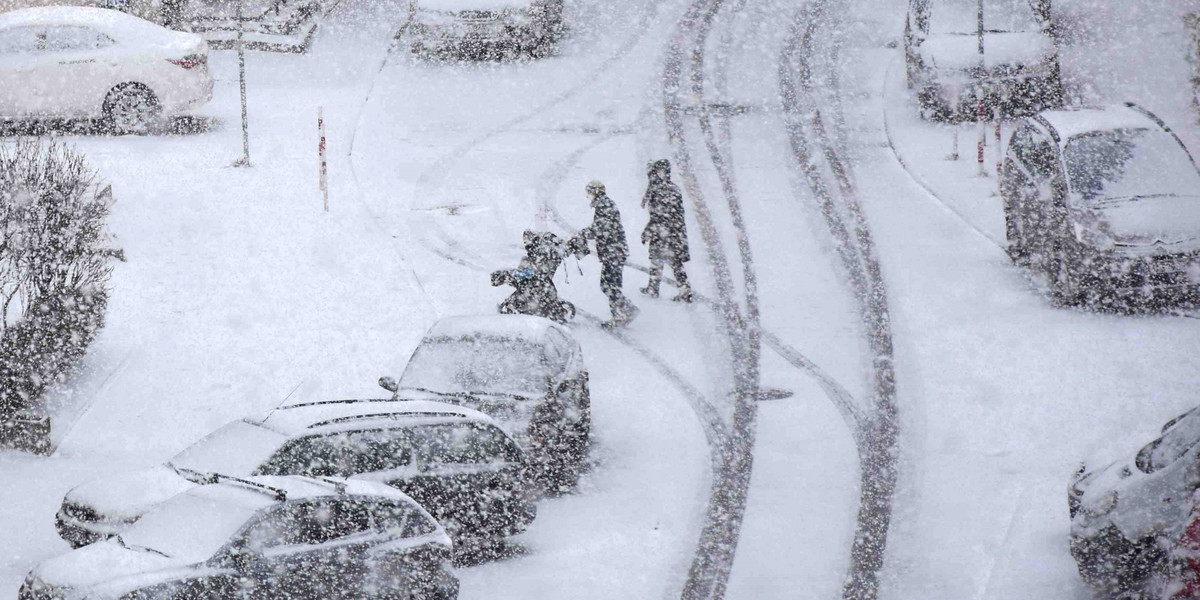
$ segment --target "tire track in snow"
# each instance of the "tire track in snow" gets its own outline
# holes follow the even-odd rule
[[[848,575],[843,588],[843,598],[847,600],[874,600],[877,596],[890,522],[897,475],[896,461],[898,438],[897,409],[891,332],[886,291],[869,227],[859,202],[850,169],[828,136],[815,96],[813,81],[814,36],[826,17],[826,0],[813,0],[803,6],[796,16],[791,36],[780,57],[779,82],[786,129],[796,166],[818,202],[857,300],[871,351],[874,378],[872,410],[862,427],[859,438],[860,500]],[[836,184],[841,202],[835,202],[832,188],[810,152],[814,139]],[[846,220],[854,227],[852,235]]]
[[[648,31],[658,14],[658,3],[652,0],[642,3],[642,13],[635,30],[614,52],[572,86],[530,110],[458,146],[440,158],[420,175],[414,187],[414,197],[428,197],[431,192],[441,189],[459,161],[490,140],[514,130],[521,125],[591,89],[595,82],[633,51]],[[416,220],[409,222],[410,227],[418,238],[424,239],[429,232],[441,239],[448,247],[465,255],[452,258],[452,254],[433,247],[432,243],[424,244],[434,253],[466,266],[467,257],[477,261],[486,260],[446,232],[436,219],[428,218],[420,226]]]
[[[733,427],[731,439],[722,449],[720,466],[715,474],[705,523],[681,595],[686,600],[718,599],[723,597],[735,556],[746,506],[753,460],[758,391],[759,345],[756,283],[748,239],[741,221],[740,206],[731,191],[729,174],[720,155],[711,156],[719,172],[723,171],[722,184],[738,236],[747,300],[747,318],[743,318],[735,298],[732,277],[722,244],[693,167],[680,98],[683,81],[685,47],[690,59],[687,65],[693,100],[700,104],[702,128],[707,142],[712,141],[711,128],[706,127],[710,112],[703,99],[704,57],[707,35],[724,0],[696,0],[678,23],[676,32],[670,42],[663,68],[662,85],[665,125],[682,181],[701,231],[717,291],[716,312],[724,320],[735,376]]]
[[[724,447],[729,436],[725,422],[705,396],[690,384],[663,359],[622,332],[608,331],[611,336],[640,356],[681,392],[699,421],[706,438],[714,471],[718,468],[721,455],[720,449]],[[458,160],[490,139],[508,131],[582,92],[592,83],[592,79],[613,66],[635,47],[653,20],[653,14],[648,13],[643,19],[636,34],[622,46],[614,56],[610,56],[593,74],[574,88],[570,89],[543,105],[461,146],[430,168],[439,175],[430,178],[428,170],[418,182],[418,189],[423,185],[440,185]],[[448,251],[438,248],[424,235],[416,236],[421,244],[436,255],[450,262],[481,273],[487,269],[456,252],[466,248],[450,236],[436,223],[430,220],[436,234],[450,242]],[[589,142],[588,146],[597,145],[618,132],[611,131],[597,141]],[[580,310],[580,314],[598,325],[600,318]]]
[[[797,349],[789,345],[769,330],[763,329],[761,333],[764,344],[791,365],[813,378],[838,410],[852,435],[857,437],[863,416],[859,403],[847,389]],[[567,220],[558,208],[554,191],[560,188],[568,173],[586,154],[611,139],[614,135],[606,135],[593,140],[550,167],[542,177],[542,182],[537,191],[537,204],[560,229],[571,236],[580,230]],[[693,292],[697,300],[715,311],[717,307],[714,300],[697,292]],[[650,270],[648,266],[629,262],[627,268],[648,274]],[[678,285],[674,279],[664,276],[665,280],[672,285]]]

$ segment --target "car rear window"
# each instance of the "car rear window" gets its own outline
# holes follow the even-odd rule
[[[520,457],[514,443],[501,431],[496,427],[474,423],[442,424],[414,427],[410,429],[415,452],[427,462],[449,464],[462,464],[504,462],[518,462]]]
[[[33,27],[18,27],[0,31],[0,54],[6,54],[29,53],[37,51],[41,43],[41,38],[37,29]]]
[[[263,475],[291,475],[298,474],[348,477],[352,475],[403,468],[410,463],[411,443],[404,429],[383,429],[379,430],[353,431],[308,436],[289,441],[255,473]]]

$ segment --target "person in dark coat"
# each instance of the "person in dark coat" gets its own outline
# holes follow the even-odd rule
[[[649,282],[641,291],[648,296],[657,298],[665,264],[669,265],[679,286],[679,292],[672,300],[686,302],[692,301],[692,295],[683,263],[690,261],[682,193],[670,179],[670,164],[667,159],[650,162],[648,166],[648,186],[641,205],[649,211],[649,221],[641,236],[642,243],[648,245],[649,255],[652,264]]]
[[[605,187],[600,181],[592,181],[584,188],[594,211],[593,223],[580,231],[578,235],[583,240],[594,240],[597,257],[602,266],[600,285],[603,292],[608,298],[613,324],[624,324],[629,322],[639,310],[623,295],[623,271],[628,255],[628,246],[619,212],[614,202],[607,196]]]

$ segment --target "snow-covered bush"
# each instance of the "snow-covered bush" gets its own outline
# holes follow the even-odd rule
[[[42,402],[45,392],[66,379],[103,324],[113,252],[108,245],[105,223],[112,200],[111,187],[103,186],[78,153],[59,144],[25,140],[13,146],[0,146],[0,312],[0,445],[39,451],[49,450],[49,420]]]

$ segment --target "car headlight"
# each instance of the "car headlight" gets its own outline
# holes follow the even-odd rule
[[[1118,495],[1116,491],[1111,491],[1104,495],[1095,504],[1085,505],[1082,507],[1083,511],[1088,517],[1097,518],[1109,513],[1115,508],[1118,500]]]
[[[72,589],[60,586],[51,586],[30,572],[25,579],[18,593],[18,600],[79,600],[83,595],[74,593]]]

